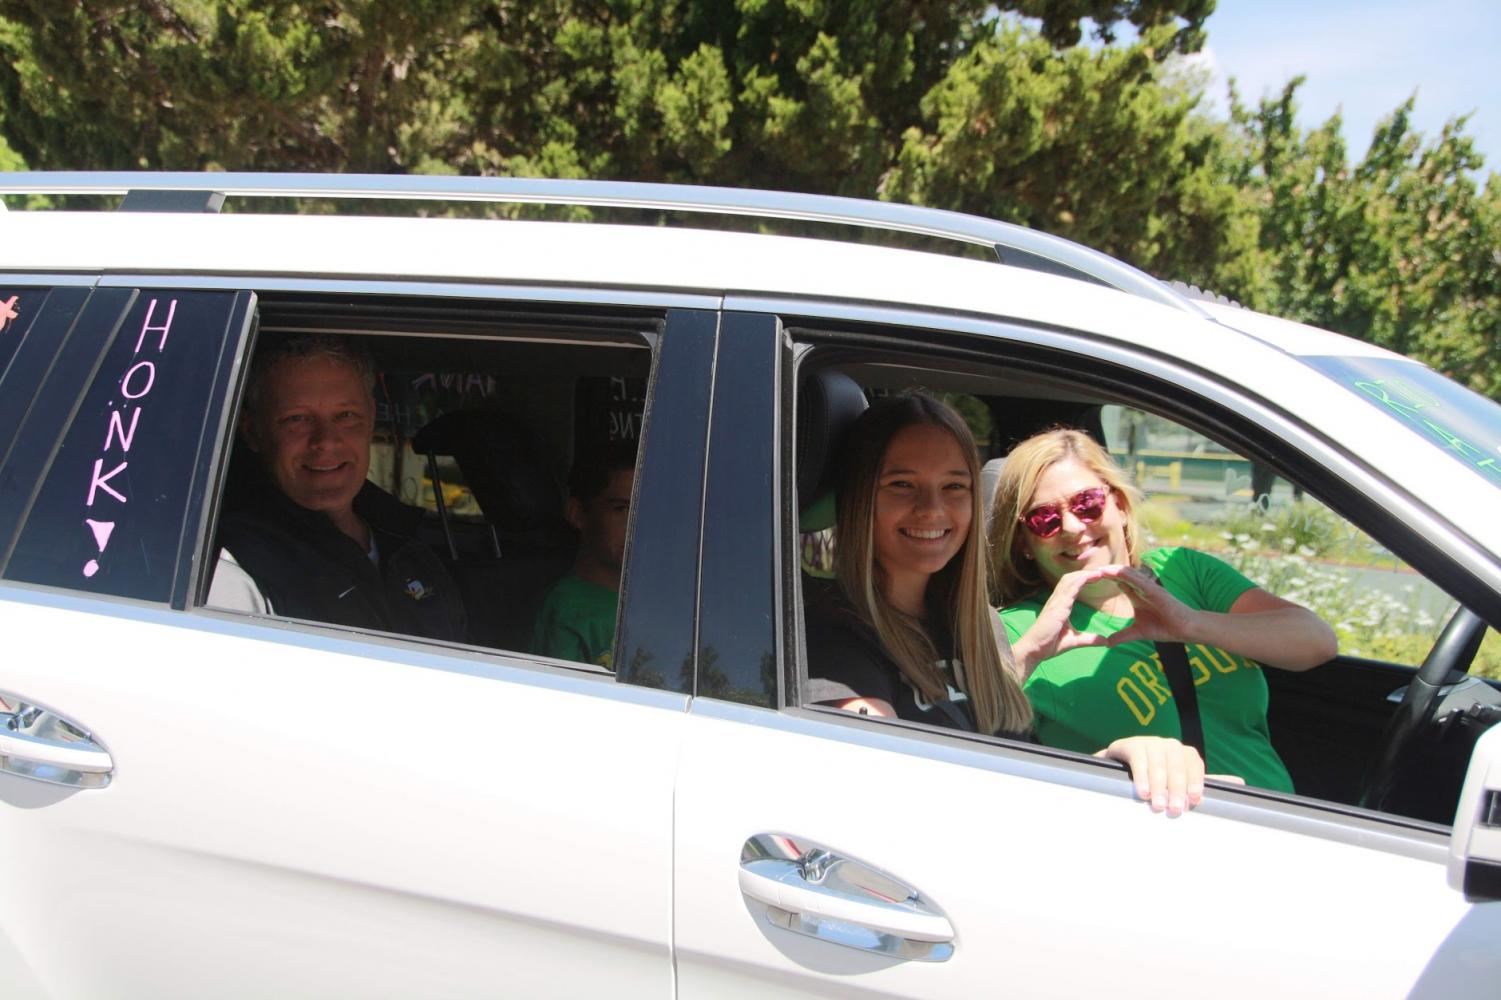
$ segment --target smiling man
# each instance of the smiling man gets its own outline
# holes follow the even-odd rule
[[[465,615],[459,592],[438,557],[415,537],[422,512],[399,502],[367,480],[374,423],[374,369],[370,358],[347,340],[328,336],[298,336],[266,344],[256,355],[239,421],[240,441],[256,460],[226,492],[226,513],[219,530],[220,555],[208,605],[451,640],[465,639]]]

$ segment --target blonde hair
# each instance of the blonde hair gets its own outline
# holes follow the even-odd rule
[[[1123,518],[1129,564],[1140,565],[1140,529],[1134,512],[1141,495],[1121,468],[1095,440],[1078,429],[1055,428],[1036,435],[1018,444],[1007,456],[996,485],[990,527],[991,578],[995,589],[991,597],[1000,606],[1010,605],[1036,591],[1050,587],[1052,582],[1044,579],[1027,548],[1029,536],[1021,519],[1034,502],[1037,484],[1050,468],[1061,462],[1074,461],[1093,472],[1113,493]]]
[[[928,581],[927,602],[946,614],[963,672],[957,679],[971,703],[978,728],[985,733],[1027,731],[1032,712],[996,639],[996,615],[988,603],[978,456],[973,438],[962,418],[946,404],[920,393],[877,400],[849,431],[838,487],[835,558],[836,575],[847,602],[873,629],[905,679],[930,702],[948,698],[947,682],[936,664],[939,653],[921,620],[894,607],[881,593],[880,568],[874,560],[874,509],[880,468],[891,439],[908,427],[928,424],[946,429],[959,445],[971,477],[973,509],[970,528],[959,553]]]

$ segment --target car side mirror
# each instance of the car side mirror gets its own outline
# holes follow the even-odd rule
[[[1456,812],[1450,844],[1450,855],[1447,869],[1449,886],[1463,892],[1469,902],[1501,900],[1501,725],[1494,725],[1475,744]]]

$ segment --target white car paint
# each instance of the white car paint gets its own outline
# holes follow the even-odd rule
[[[251,287],[259,276],[476,282],[724,296],[727,309],[766,296],[808,299],[813,315],[828,304],[881,304],[941,310],[1067,329],[1149,350],[1212,374],[1233,374],[1232,382],[1254,398],[1298,416],[1398,483],[1490,553],[1501,553],[1501,523],[1466,499],[1475,475],[1436,453],[1431,441],[1391,415],[1341,400],[1331,380],[1301,363],[1296,355],[1392,356],[1378,348],[1332,333],[1209,303],[1203,305],[1219,322],[1089,283],[1008,266],[936,254],[802,238],[662,227],[444,219],[125,213],[11,212],[0,240],[0,271],[67,272],[143,275],[243,275]]]
[[[1406,854],[1373,831],[1368,847],[1352,843],[1314,819],[1237,801],[1235,792],[1211,792],[1211,802],[1175,821],[1152,813],[1132,798],[1124,776],[1040,764],[1025,753],[897,733],[856,745],[838,722],[767,725],[753,709],[693,713],[678,781],[675,941],[680,994],[695,997],[760,997],[771,984],[780,994],[809,996],[1226,997],[1262,998],[1278,994],[1360,998],[1427,996],[1427,983],[1460,979],[1472,990],[1501,981],[1501,950],[1468,948],[1438,964],[1430,961],[1458,933],[1474,940],[1501,940],[1501,906],[1468,906],[1457,893],[1440,891],[1446,858],[1440,843]],[[951,920],[956,932],[954,956],[943,963],[902,962],[816,941],[769,924],[765,907],[745,899],[736,883],[734,861],[746,838],[766,831],[801,836],[888,872],[918,889]]]
[[[0,585],[0,632],[10,637],[3,683],[87,727],[115,758],[115,778],[105,789],[65,789],[0,772],[0,931],[50,997],[266,996],[473,997],[482,995],[668,997],[673,994],[670,954],[671,809],[684,697],[614,684],[599,673],[538,673],[433,649],[420,652],[199,616],[190,617]]]
[[[117,777],[107,789],[59,789],[0,772],[0,995],[85,996],[763,996],[769,988],[808,995],[1007,996],[1485,996],[1501,981],[1501,904],[1470,904],[1445,884],[1446,836],[1227,789],[1177,822],[1151,815],[1118,774],[1006,748],[807,713],[734,708],[621,685],[596,672],[424,644],[78,597],[0,584],[0,633],[11,636],[0,682],[89,728],[114,758]],[[1065,334],[1102,351],[1130,346],[1225,383],[1310,437],[1339,441],[1350,453],[1345,482],[1396,481],[1495,562],[1501,526],[1474,498],[1474,477],[1420,436],[1303,365],[1299,354],[1381,354],[1345,338],[1210,306],[1219,323],[1085,283],[982,262],[816,240],[643,227],[437,220],[8,212],[0,226],[0,272],[94,274],[163,288],[193,276],[250,287],[282,281],[427,282],[441,293],[471,296],[520,289],[537,302],[581,288],[596,296],[695,295],[738,309],[774,297],[816,317],[857,305],[901,309],[922,323],[996,338]],[[911,882],[946,913],[957,932],[955,956],[945,963],[896,963],[774,928],[739,888],[739,853],[748,836],[771,832],[807,837]]]

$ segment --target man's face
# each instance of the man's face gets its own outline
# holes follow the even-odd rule
[[[591,500],[583,501],[571,498],[568,506],[569,520],[580,533],[580,557],[617,580],[623,564],[623,553],[635,470],[627,468],[613,472],[605,489]]]
[[[299,506],[335,516],[348,512],[367,475],[373,429],[373,402],[353,365],[330,357],[284,358],[264,374],[258,407],[242,415],[240,428],[249,447],[259,454],[268,472],[284,494]]]

